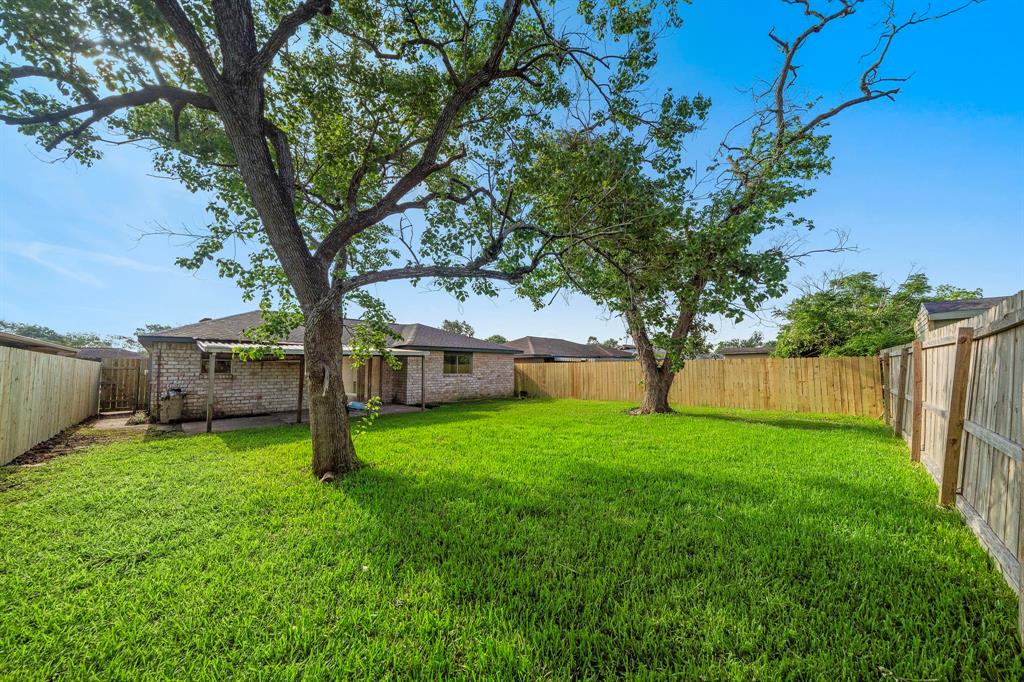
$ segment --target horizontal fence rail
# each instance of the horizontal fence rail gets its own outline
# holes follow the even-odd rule
[[[887,397],[886,419],[910,443],[912,460],[920,460],[939,486],[939,504],[955,505],[1001,569],[1008,583],[1021,593],[1024,544],[1021,521],[1022,488],[1024,480],[1024,302],[1024,290],[976,317],[925,332],[911,345],[884,349],[881,354]],[[1024,634],[1024,608],[1020,628]]]
[[[97,413],[100,375],[100,363],[92,361],[46,354],[33,351],[0,346],[0,464],[6,464],[35,445]]]
[[[757,358],[690,360],[676,376],[669,397],[670,403],[679,406],[702,406],[760,410],[800,411],[856,415],[877,418],[883,414],[882,381],[878,359],[874,357],[830,357],[826,358]],[[597,361],[591,362],[537,363],[515,363],[515,391],[542,397],[639,402],[643,393],[641,369],[637,361]]]

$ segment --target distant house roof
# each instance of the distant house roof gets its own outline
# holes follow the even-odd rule
[[[106,347],[85,347],[78,349],[77,357],[81,359],[97,360],[110,359],[142,359],[146,357],[145,353],[122,348]]]
[[[162,331],[156,334],[139,336],[139,340],[144,344],[159,342],[185,342],[200,341],[246,342],[252,340],[245,332],[263,323],[262,316],[258,310],[219,318],[206,318],[195,323]],[[504,345],[497,344],[422,324],[390,324],[394,337],[389,347],[399,349],[450,350],[474,352],[513,353],[517,351]],[[342,343],[348,344],[355,328],[361,321],[356,319],[344,319]],[[300,344],[304,342],[305,328],[299,325],[282,343]]]
[[[928,301],[921,304],[930,320],[957,320],[973,317],[1002,302],[1006,298],[1005,296],[994,297],[938,301]]]
[[[507,342],[505,345],[522,352],[524,357],[541,357],[583,359],[632,359],[634,354],[623,350],[611,349],[595,344],[581,344],[563,339],[544,337],[526,336]]]
[[[6,332],[0,332],[0,346],[5,346],[44,353],[69,357],[75,357],[77,353],[77,349],[48,341]]]
[[[756,347],[729,347],[720,349],[717,353],[725,357],[734,356],[757,356],[770,355],[774,349],[770,346],[760,346]]]

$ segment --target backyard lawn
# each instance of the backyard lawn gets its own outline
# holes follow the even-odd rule
[[[382,419],[356,441],[366,467],[333,486],[319,485],[309,474],[308,428],[300,426],[100,445],[38,466],[0,468],[0,674],[9,679],[96,678],[391,678],[424,677],[551,678],[668,677],[720,679],[1023,679],[1024,665],[1016,635],[1016,598],[955,512],[937,509],[935,487],[923,469],[910,465],[906,446],[873,420],[711,410],[642,418],[625,416],[623,404],[568,401],[467,403]]]

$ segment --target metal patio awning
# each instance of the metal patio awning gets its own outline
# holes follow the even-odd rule
[[[244,350],[267,347],[266,345],[251,343],[196,340],[196,344],[202,352],[211,353],[231,353],[238,349]],[[287,356],[304,356],[304,348],[302,344],[290,343],[281,343],[270,347],[279,349]],[[431,351],[391,348],[388,352],[397,357],[409,356],[420,357],[429,356]],[[342,346],[342,356],[352,355],[352,349],[348,346]],[[379,355],[378,352],[372,355]]]

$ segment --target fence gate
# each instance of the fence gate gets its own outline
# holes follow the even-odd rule
[[[99,411],[117,411],[147,409],[149,393],[147,359],[103,359],[101,364]]]

